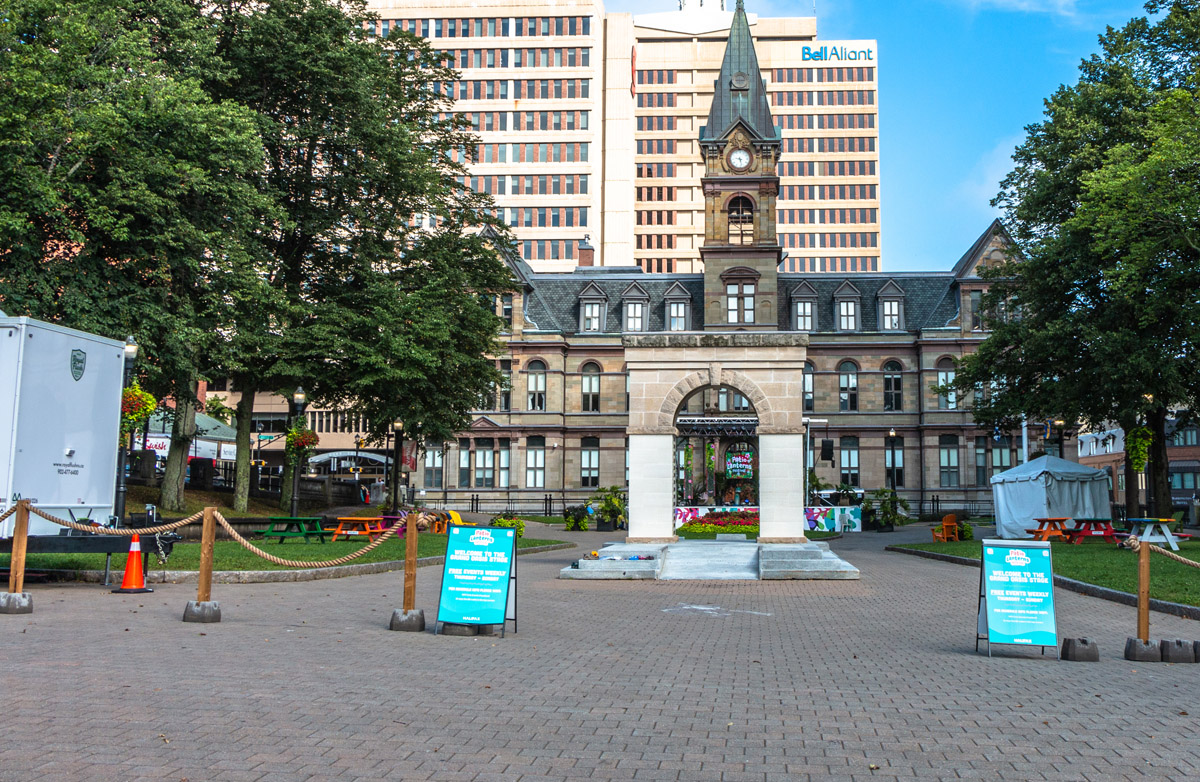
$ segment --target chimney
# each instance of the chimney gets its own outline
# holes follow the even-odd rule
[[[579,246],[578,266],[583,267],[590,267],[594,265],[594,249],[590,243],[590,235],[585,235]]]

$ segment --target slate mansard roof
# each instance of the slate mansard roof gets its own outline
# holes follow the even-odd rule
[[[581,267],[570,273],[537,273],[527,276],[524,311],[527,331],[572,334],[579,332],[581,300],[602,301],[605,314],[601,334],[622,333],[624,301],[635,300],[646,301],[647,332],[666,331],[666,302],[686,292],[693,332],[704,328],[704,274],[646,274],[635,268],[607,267]],[[817,333],[836,332],[837,316],[835,293],[853,294],[847,282],[858,292],[860,327],[856,333],[878,332],[878,300],[897,297],[904,301],[904,332],[947,327],[958,315],[957,278],[949,273],[903,273],[892,275],[836,275],[824,274],[780,274],[777,308],[780,330],[792,330],[791,318],[793,295],[815,298],[817,310]]]

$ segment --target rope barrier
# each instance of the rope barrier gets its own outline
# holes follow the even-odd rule
[[[0,514],[0,522],[2,522],[15,513],[17,509],[17,504],[15,504],[2,514]]]
[[[1151,551],[1165,556],[1182,564],[1196,568],[1200,568],[1200,562],[1195,561],[1181,556],[1158,546],[1141,541],[1135,536],[1131,535],[1122,545],[1136,553],[1144,544]]]
[[[110,528],[68,521],[53,516],[31,505],[29,512],[55,524],[79,531],[105,535],[121,536],[144,535],[152,535],[171,531],[196,522],[202,519],[203,512],[199,512],[179,521],[153,527],[137,528]]]
[[[289,567],[320,568],[334,567],[356,559],[375,549],[396,534],[402,526],[399,521],[368,545],[350,554],[332,560],[314,561],[288,560],[268,553],[250,543],[233,528],[220,513],[216,513],[215,518],[230,536],[246,549],[266,560],[280,566]],[[408,514],[414,525],[423,520],[428,520],[427,514]]]

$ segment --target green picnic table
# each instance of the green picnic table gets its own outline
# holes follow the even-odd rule
[[[278,537],[280,545],[289,537],[302,537],[305,543],[309,543],[309,537],[317,536],[323,544],[327,533],[323,528],[324,519],[320,517],[269,517],[267,529],[255,531],[264,538]]]

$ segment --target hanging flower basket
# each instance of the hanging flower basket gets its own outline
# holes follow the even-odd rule
[[[319,443],[319,438],[317,434],[305,426],[299,426],[287,431],[285,442],[286,446],[285,450],[289,463],[295,464],[304,462]]]
[[[141,389],[140,385],[136,382],[123,390],[122,396],[120,430],[122,437],[126,437],[143,424],[157,407],[157,400],[149,393]]]

